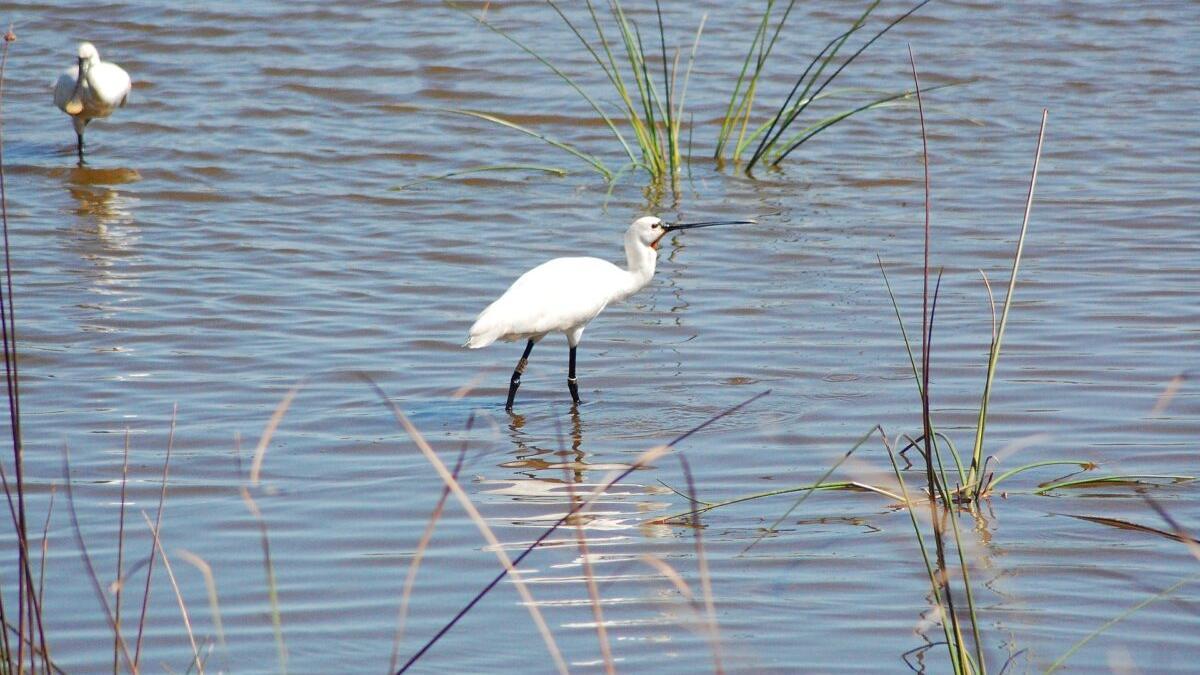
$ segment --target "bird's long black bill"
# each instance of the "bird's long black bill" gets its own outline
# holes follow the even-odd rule
[[[751,220],[740,220],[738,221],[710,221],[691,223],[671,224],[664,226],[663,230],[668,232],[672,231],[724,225],[753,224],[757,224],[757,221]]]
[[[78,58],[78,63],[75,87],[72,92],[71,97],[72,99],[76,97],[86,76],[85,70],[86,60],[82,58]]]
[[[75,85],[70,95],[67,100],[66,106],[64,109],[68,114],[75,115],[82,111],[83,105],[79,98],[79,92],[86,76],[85,71],[85,59],[79,57]]]

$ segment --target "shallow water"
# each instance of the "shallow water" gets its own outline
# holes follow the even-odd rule
[[[755,15],[720,3],[664,3],[668,44],[687,45],[706,11],[702,50],[687,93],[697,151],[677,200],[645,190],[645,176],[625,175],[612,189],[582,162],[528,137],[428,108],[462,107],[503,113],[620,166],[622,153],[584,103],[535,61],[439,2],[345,3],[78,4],[8,3],[0,18],[16,24],[4,91],[4,140],[31,516],[39,532],[53,491],[44,612],[56,661],[70,672],[101,671],[111,658],[111,634],[82,569],[62,492],[62,448],[69,445],[81,528],[104,581],[115,574],[122,443],[131,444],[127,565],[150,552],[141,509],[153,517],[172,416],[177,417],[162,534],[199,640],[216,639],[201,575],[177,553],[187,548],[213,566],[228,646],[214,649],[208,666],[248,672],[278,669],[258,527],[238,492],[270,414],[292,385],[304,383],[271,441],[254,495],[267,527],[291,672],[387,669],[403,580],[441,484],[358,373],[369,373],[448,460],[470,439],[463,485],[511,554],[535,538],[580,493],[653,446],[768,388],[771,394],[681,443],[703,501],[815,482],[873,424],[893,435],[919,432],[919,399],[875,256],[883,256],[912,333],[919,330],[923,192],[919,127],[911,105],[868,113],[816,137],[782,170],[749,178],[707,160]],[[991,323],[980,270],[1003,297],[1043,106],[1051,116],[1030,228],[986,437],[1002,468],[1059,457],[1095,461],[1101,473],[1196,474],[1199,211],[1196,3],[933,3],[878,43],[846,73],[845,86],[908,87],[908,42],[926,85],[974,78],[974,83],[929,93],[934,264],[946,270],[937,312],[931,392],[937,420],[959,447],[970,448]],[[767,540],[739,555],[795,498],[752,501],[707,514],[703,534],[727,669],[743,672],[903,670],[902,655],[940,638],[925,622],[929,587],[906,513],[878,494],[814,494]],[[1051,468],[1016,478],[963,526],[990,669],[1039,670],[1109,619],[1200,569],[1177,541],[1069,516],[1096,516],[1167,527],[1130,488],[1116,486],[1031,495],[1038,483],[1066,472]],[[636,473],[600,503],[587,525],[590,558],[620,670],[711,670],[714,657],[688,603],[641,555],[659,556],[700,593],[692,529],[644,524],[686,506],[679,463],[670,457]],[[535,349],[514,417],[503,413],[503,394],[520,345],[460,349],[473,316],[522,270],[548,257],[582,252],[618,261],[625,224],[644,212],[694,219],[758,217],[760,227],[682,233],[664,246],[653,284],[591,325],[579,352],[583,407],[570,411],[563,339],[551,336]],[[1188,585],[1107,630],[1068,662],[1077,673],[1134,664],[1144,672],[1189,672],[1200,655],[1197,586]],[[420,662],[425,671],[552,671],[552,663],[511,583],[502,583]],[[458,506],[450,504],[421,568],[401,655],[411,654],[498,570],[496,558]],[[521,566],[572,670],[602,670],[579,550],[565,529]],[[83,38],[132,73],[130,106],[88,128],[89,166],[76,169],[70,123],[52,107],[49,84]],[[489,15],[607,97],[603,83],[549,9],[536,2],[491,3]],[[857,3],[797,13],[759,100],[783,90],[814,50],[861,11]],[[191,651],[162,566],[156,567],[142,660],[185,671]],[[890,484],[886,454],[872,441],[833,477]],[[1196,487],[1176,484],[1151,492],[1183,525],[1200,530]],[[528,172],[490,173],[391,189],[429,176],[496,163],[564,167],[567,177]],[[141,599],[139,572],[123,606],[128,627]],[[1191,374],[1165,408],[1152,412],[1169,381]],[[6,607],[15,605],[11,555],[3,568]],[[937,646],[923,657],[933,673],[949,667]]]

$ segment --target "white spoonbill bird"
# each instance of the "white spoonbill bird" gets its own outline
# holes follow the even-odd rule
[[[568,385],[574,404],[580,403],[576,374],[576,350],[585,327],[611,303],[623,300],[646,286],[654,275],[659,243],[668,232],[719,225],[752,224],[756,221],[715,221],[679,224],[669,224],[656,217],[648,216],[635,219],[623,237],[628,269],[623,269],[607,261],[592,257],[565,257],[553,259],[526,272],[513,283],[504,294],[480,313],[470,330],[465,346],[473,349],[485,347],[498,339],[508,341],[527,340],[524,352],[511,376],[505,411],[511,412],[518,386],[534,345],[549,333],[561,332],[566,335],[569,347]]]
[[[83,164],[83,135],[85,127],[92,119],[108,117],[118,107],[124,107],[131,89],[131,80],[125,70],[112,63],[102,62],[95,47],[88,41],[79,44],[77,65],[70,67],[60,75],[55,85],[54,96],[55,106],[71,116],[77,136],[77,150],[79,162]]]

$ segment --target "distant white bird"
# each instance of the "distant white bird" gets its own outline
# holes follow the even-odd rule
[[[575,405],[580,403],[575,369],[577,345],[587,324],[611,303],[623,300],[646,286],[654,275],[659,242],[668,232],[726,224],[752,224],[756,221],[717,221],[682,224],[667,224],[657,217],[645,216],[633,222],[623,237],[628,269],[623,269],[607,261],[592,257],[566,257],[553,259],[528,271],[515,281],[503,295],[480,313],[470,330],[465,346],[473,349],[485,347],[498,339],[508,341],[527,340],[524,352],[512,375],[505,409],[511,412],[516,392],[533,346],[550,332],[563,332],[569,341],[568,387]]]
[[[83,164],[83,135],[85,127],[92,119],[108,117],[118,107],[124,107],[131,89],[131,81],[129,75],[117,65],[101,61],[97,50],[91,43],[83,42],[78,46],[78,63],[62,73],[55,84],[54,101],[56,106],[71,116],[77,136],[77,150],[79,162]]]

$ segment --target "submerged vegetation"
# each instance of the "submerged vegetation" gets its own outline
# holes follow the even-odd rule
[[[610,182],[631,171],[644,171],[654,182],[673,186],[695,156],[693,146],[697,133],[692,114],[685,106],[689,84],[702,39],[706,17],[701,18],[689,48],[668,47],[660,0],[654,0],[655,25],[645,34],[619,0],[608,0],[606,13],[587,0],[585,20],[573,19],[563,7],[551,0],[546,3],[572,35],[611,88],[611,98],[598,97],[546,55],[481,14],[459,9],[542,64],[580,96],[609,132],[628,162],[615,171],[598,155],[506,118],[501,112],[444,107],[436,110],[476,118],[531,136],[582,161]],[[732,163],[748,173],[763,162],[775,167],[814,136],[855,115],[910,99],[914,91],[881,92],[860,88],[829,88],[850,65],[881,37],[931,1],[923,0],[889,21],[855,48],[851,46],[882,1],[873,0],[846,30],[834,37],[810,59],[786,97],[765,116],[755,115],[755,104],[772,55],[796,3],[767,0],[716,132],[713,158],[720,163]],[[822,99],[849,98],[864,94],[869,98],[850,107],[812,120],[804,116],[812,104]],[[558,172],[554,167],[515,165],[473,167],[404,184],[401,188],[425,181],[481,171],[504,170]]]

